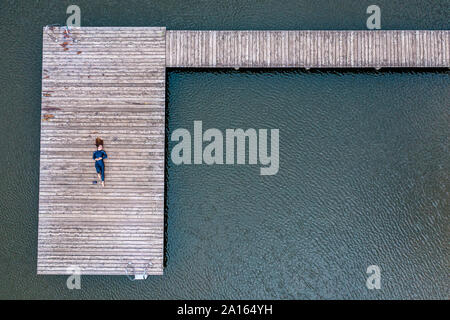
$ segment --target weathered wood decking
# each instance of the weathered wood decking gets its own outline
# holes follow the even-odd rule
[[[39,208],[38,274],[66,274],[68,266],[78,266],[83,274],[98,274],[123,275],[129,261],[134,265],[128,269],[130,273],[143,273],[145,266],[150,262],[149,274],[163,274],[164,211],[165,67],[165,28],[98,28],[84,27],[72,30],[72,36],[65,38],[62,28],[43,33],[42,105]],[[106,162],[106,188],[91,183],[97,178],[91,153],[95,150],[94,140],[97,136],[103,137],[108,158]]]
[[[132,263],[129,273],[141,274],[150,262],[149,274],[163,274],[164,220],[165,76],[166,67],[303,67],[308,68],[371,67],[450,67],[450,31],[167,31],[163,28],[83,27],[74,29],[67,35],[61,27],[43,33],[42,107],[39,206],[38,274],[67,274],[71,266],[79,267],[83,274],[125,275],[128,263]],[[91,183],[96,177],[92,155],[96,136],[105,139],[106,161],[106,188]]]
[[[416,67],[448,67],[450,63],[450,31],[445,31],[177,31],[167,31],[166,46],[166,67],[232,67],[236,68],[263,67],[345,68]]]

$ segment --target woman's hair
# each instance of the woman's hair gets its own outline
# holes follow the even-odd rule
[[[103,141],[99,136],[98,138],[97,136],[96,141],[95,143],[97,147],[100,145],[104,146],[103,145]]]

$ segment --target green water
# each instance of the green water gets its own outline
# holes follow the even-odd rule
[[[42,25],[65,22],[67,5],[76,4],[81,7],[81,24],[87,26],[164,26],[171,29],[365,29],[365,10],[373,1],[77,1],[1,1],[0,5],[1,83],[0,108],[0,298],[94,298],[101,299],[118,298],[149,299],[172,298],[356,298],[360,299],[401,298],[449,298],[449,165],[450,81],[448,71],[366,71],[232,70],[170,70],[167,75],[167,116],[168,134],[181,127],[192,130],[193,120],[202,120],[204,128],[278,128],[280,132],[280,170],[276,176],[259,176],[259,166],[175,166],[167,159],[167,264],[164,277],[152,277],[142,282],[131,282],[124,277],[82,276],[82,290],[67,290],[64,276],[36,276]],[[391,1],[376,1],[382,9],[382,29],[449,29],[450,1]],[[367,265],[381,266],[382,290],[368,290],[365,285]]]

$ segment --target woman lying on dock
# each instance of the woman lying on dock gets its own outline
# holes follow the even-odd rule
[[[105,186],[104,177],[105,170],[105,166],[103,160],[107,158],[107,154],[106,153],[103,149],[103,140],[97,136],[96,141],[97,151],[94,151],[93,155],[93,159],[95,162],[95,166],[97,173],[98,178],[101,179],[103,188]]]

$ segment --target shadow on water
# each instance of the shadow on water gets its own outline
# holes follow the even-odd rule
[[[167,197],[168,189],[168,161],[169,149],[168,144],[169,128],[168,124],[169,112],[169,94],[167,89],[168,87],[168,73],[166,68],[165,83],[166,88],[165,93],[165,153],[164,176],[164,234],[164,242],[163,263],[163,267],[166,268],[168,259],[167,254],[168,232],[168,195]]]
[[[273,75],[290,73],[291,74],[337,74],[352,74],[365,75],[386,73],[389,74],[425,74],[429,73],[442,74],[448,73],[450,68],[431,68],[393,67],[382,67],[378,69],[373,67],[367,68],[317,68],[291,67],[281,68],[283,67],[265,68],[258,67],[252,68],[241,67],[236,69],[232,67],[223,67],[213,68],[209,67],[201,68],[198,67],[194,68],[188,67],[184,68],[178,67],[166,67],[166,99],[168,98],[168,94],[167,89],[169,85],[168,78],[168,73],[181,73],[185,72],[190,73],[200,73],[223,74],[227,74],[231,75],[236,74],[250,74],[261,75],[266,74]],[[168,105],[167,100],[166,100],[166,109]]]

